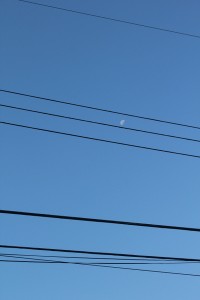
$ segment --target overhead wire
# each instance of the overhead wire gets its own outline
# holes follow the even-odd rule
[[[97,138],[89,136],[75,134],[53,130],[42,128],[16,123],[10,122],[0,121],[0,124],[14,127],[30,129],[35,131],[46,132],[64,136],[66,136],[83,139],[87,140],[100,142],[117,145],[124,146],[131,148],[136,148],[146,150],[155,151],[157,152],[170,154],[187,157],[200,159],[199,155],[192,154],[174,151],[167,150],[156,148],[139,145],[121,142],[112,140]]]
[[[122,262],[121,259],[117,259],[117,263],[115,260],[115,262],[111,261],[112,260],[110,257],[109,262],[106,261],[101,262],[103,261],[97,262],[99,261],[93,262],[91,263],[94,264],[113,265],[173,265],[192,264],[199,264],[199,262],[189,262],[191,261],[185,262],[169,261],[165,261],[163,262],[154,260],[153,262],[146,259],[145,263],[143,259],[142,263],[139,259],[129,262]],[[16,254],[7,254],[3,253],[5,254],[0,254],[0,257],[16,258],[21,259],[25,259],[39,261],[46,261],[59,262],[59,261],[51,259],[47,259],[47,257],[49,258],[53,256],[43,256],[41,255],[36,257],[33,255]],[[97,258],[93,258],[93,259],[98,260],[104,259],[105,260],[105,258],[100,258],[102,259]],[[62,259],[63,259],[62,256],[56,256],[57,258]],[[81,258],[80,256],[78,259],[85,259],[85,257]],[[71,260],[71,257],[68,257],[68,259],[70,258]]]
[[[200,140],[198,139],[193,139],[191,138],[174,135],[171,135],[157,132],[145,130],[142,129],[129,127],[112,124],[85,119],[58,114],[47,112],[36,110],[26,108],[22,107],[14,106],[0,103],[0,107],[17,110],[20,111],[34,113],[47,116],[54,117],[71,120],[83,122],[91,124],[99,125],[109,127],[114,128],[131,131],[148,134],[155,135],[163,137],[178,139],[184,140],[192,142],[198,142],[199,144]]]
[[[70,253],[82,254],[93,255],[117,257],[130,258],[154,259],[165,260],[174,260],[184,262],[200,262],[200,258],[194,258],[174,257],[165,256],[145,255],[134,254],[122,253],[109,252],[95,251],[77,250],[67,249],[63,249],[44,247],[33,247],[29,246],[13,245],[8,245],[0,244],[0,248],[3,249],[31,250],[29,251],[51,252]]]
[[[158,229],[174,230],[183,231],[196,232],[200,232],[200,228],[193,227],[179,226],[169,225],[157,224],[149,223],[137,222],[125,221],[117,220],[105,219],[95,218],[81,217],[65,215],[51,214],[43,213],[39,213],[23,211],[9,210],[4,210],[0,209],[0,214],[13,215],[31,217],[47,218],[52,219],[58,219],[71,221],[75,221],[88,222],[105,224],[120,225],[130,226],[143,227]]]
[[[31,254],[13,253],[0,253],[0,257],[2,255],[8,256],[13,255],[18,256],[18,255],[22,256],[26,258],[28,257],[39,258],[48,258],[71,259],[77,259],[96,260],[100,260],[119,261],[123,261],[128,262],[126,261],[131,261],[136,262],[134,261],[144,262],[148,261],[149,262],[159,262],[164,260],[162,259],[157,259],[139,258],[122,258],[112,257],[108,257],[102,256],[104,257],[94,256],[95,257],[89,256],[72,256],[54,255],[37,255]],[[171,259],[167,260],[164,261],[168,262],[176,262],[176,260],[172,260]],[[189,261],[188,261],[188,263],[194,263]],[[198,264],[198,261],[197,262]]]
[[[184,36],[195,38],[200,38],[200,35],[193,34],[179,31],[168,29],[156,26],[153,26],[145,24],[129,21],[121,19],[114,18],[112,17],[108,17],[101,15],[91,13],[82,11],[74,10],[66,8],[59,7],[51,5],[44,4],[36,2],[23,0],[18,0],[19,2],[23,2],[28,4],[40,6],[41,7],[54,9],[80,15],[91,17],[109,21],[116,22],[129,25],[140,27],[148,29],[160,31],[162,32],[174,34]]]
[[[176,272],[157,270],[148,269],[134,268],[127,267],[111,266],[106,265],[91,263],[80,262],[52,261],[42,261],[18,260],[12,260],[0,259],[0,262],[11,263],[26,263],[45,264],[43,263],[50,264],[64,264],[75,265],[84,266],[99,267],[113,269],[126,270],[133,271],[137,271],[162,274],[174,275],[187,276],[196,277],[200,277],[200,274],[188,273]]]
[[[4,89],[0,89],[0,92],[10,94],[26,97],[43,101],[45,101],[60,104],[72,106],[91,110],[97,111],[119,115],[128,117],[137,118],[143,120],[151,121],[156,122],[172,125],[174,125],[188,128],[200,130],[200,126],[198,126],[190,124],[183,123],[170,121],[161,119],[153,118],[145,116],[132,114],[118,111],[100,108],[98,107],[85,105],[77,103],[71,102],[55,99],[28,94]]]

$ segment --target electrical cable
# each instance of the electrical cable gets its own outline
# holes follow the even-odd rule
[[[29,257],[38,258],[50,258],[69,259],[77,259],[96,260],[100,260],[119,261],[131,261],[136,262],[134,261],[141,262],[139,261],[145,262],[143,261],[154,262],[159,262],[164,260],[162,259],[147,259],[133,258],[129,258],[103,257],[77,256],[70,256],[52,255],[38,255],[28,254],[10,253],[0,253],[0,257],[1,255],[8,256],[13,255],[17,256],[19,255],[24,257],[25,258]],[[165,260],[168,262],[172,262],[177,260]],[[194,263],[189,261],[188,263]]]
[[[30,109],[19,107],[3,104],[0,103],[0,107],[17,110],[21,111],[34,113],[48,116],[53,117],[61,118],[66,119],[83,122],[91,124],[100,125],[119,129],[132,131],[137,132],[154,135],[170,138],[179,139],[188,141],[193,142],[198,142],[199,144],[200,140],[199,139],[195,139],[173,135],[166,134],[157,132],[144,130],[136,128],[126,127],[127,126],[122,126],[106,123],[94,121],[86,119],[84,119],[57,114],[41,111]]]
[[[123,270],[138,271],[145,272],[156,273],[172,275],[190,276],[193,277],[200,277],[200,274],[187,273],[177,272],[166,271],[156,270],[146,269],[134,268],[124,267],[112,266],[104,265],[89,263],[75,262],[57,261],[39,261],[21,260],[5,260],[0,259],[0,262],[13,263],[30,263],[41,264],[45,263],[50,264],[66,264],[83,266],[102,267],[102,268],[117,269]]]
[[[194,232],[200,232],[200,228],[188,227],[179,226],[165,225],[148,223],[136,222],[125,221],[106,219],[92,218],[80,217],[63,215],[47,214],[21,211],[5,210],[0,210],[0,214],[14,215],[30,217],[48,218],[53,219],[58,219],[74,221],[92,222],[96,223],[100,223],[116,225],[136,226],[141,227],[146,227],[159,229],[176,230]]]
[[[19,2],[23,2],[29,4],[35,5],[48,8],[59,10],[72,13],[90,17],[92,17],[96,18],[110,21],[115,22],[121,23],[129,25],[141,27],[153,30],[156,30],[169,33],[176,34],[180,35],[199,39],[200,37],[199,35],[177,31],[159,27],[147,25],[146,24],[138,23],[110,17],[89,13],[81,11],[64,8],[54,6],[40,3],[31,1],[22,0],[18,0]]]
[[[175,261],[155,262],[148,262],[150,261],[144,262],[135,262],[137,261],[131,262],[111,262],[103,261],[105,262],[100,261],[102,262],[95,261],[97,262],[92,262],[92,264],[107,265],[173,265],[192,264],[199,264],[199,262],[179,262]],[[27,255],[21,254],[0,254],[0,257],[15,258],[22,259],[26,259],[30,260],[39,261],[59,262],[60,261],[49,259],[44,259],[44,257],[43,256],[39,256],[42,258],[37,258],[30,256],[27,257]],[[61,259],[62,257],[57,256],[57,258]],[[98,260],[98,258],[93,258],[96,260]]]
[[[30,126],[26,125],[8,122],[2,121],[0,121],[0,124],[17,127],[29,129],[37,131],[46,132],[60,135],[67,136],[84,139],[89,140],[106,143],[129,147],[134,148],[159,152],[176,155],[187,157],[196,158],[200,159],[200,156],[192,154],[180,152],[167,150],[156,148],[138,145],[120,142],[111,140],[103,139],[87,136],[80,135],[64,132],[47,129]]]
[[[137,258],[152,259],[167,260],[171,260],[187,262],[187,261],[192,262],[200,262],[200,259],[194,258],[173,257],[164,256],[142,255],[135,254],[121,253],[108,252],[92,251],[79,250],[63,249],[50,248],[38,247],[23,246],[17,245],[4,245],[0,244],[0,248],[11,249],[25,250],[36,251],[55,252],[66,253],[71,253],[93,255],[110,256],[128,258]]]

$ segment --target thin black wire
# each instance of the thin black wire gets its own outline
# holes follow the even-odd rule
[[[48,5],[36,2],[23,0],[18,0],[18,1],[26,3],[44,7],[49,8],[55,9],[63,11],[77,14],[102,19],[111,21],[126,24],[141,27],[149,29],[157,30],[170,33],[196,38],[200,39],[200,36],[188,33],[182,32],[177,31],[163,28],[159,27],[152,26],[134,22],[108,17],[103,16],[89,13],[81,11],[73,10],[65,8],[58,7],[50,5]]]
[[[168,260],[183,261],[196,262],[200,262],[200,259],[192,258],[175,257],[146,255],[131,254],[123,253],[106,252],[94,251],[75,250],[67,249],[66,249],[46,248],[42,247],[18,246],[20,245],[2,245],[1,243],[0,248],[11,249],[38,251],[52,252],[69,253],[83,254],[92,255],[111,256],[117,257],[142,258],[151,259]]]
[[[102,268],[117,269],[123,270],[138,271],[145,272],[156,273],[172,275],[190,276],[193,277],[200,277],[200,274],[187,273],[175,272],[166,271],[156,270],[145,269],[135,268],[124,267],[112,266],[103,265],[90,263],[75,262],[57,261],[42,261],[18,260],[1,260],[0,258],[0,262],[13,263],[26,263],[45,264],[43,263],[50,264],[66,264],[83,266],[102,267]]]
[[[102,261],[100,262],[96,261],[98,262],[94,262],[91,264],[108,265],[174,265],[191,264],[199,264],[199,262],[178,262],[174,261],[156,262],[135,262],[102,262]],[[30,256],[27,257],[27,255],[21,254],[0,254],[1,257],[16,258],[21,259],[25,259],[37,261],[55,262],[59,262],[61,261],[46,259],[44,259],[44,256],[39,256],[42,258],[35,258],[35,257],[30,255]],[[57,258],[61,259],[63,257],[61,256],[57,256]],[[96,260],[98,260],[98,258],[93,258]],[[45,256],[48,257],[52,257],[50,256]],[[70,258],[69,256],[68,258]]]
[[[18,256],[18,255],[22,256],[26,258],[28,257],[45,258],[50,258],[69,259],[77,259],[96,260],[102,260],[119,261],[141,261],[156,262],[163,261],[163,259],[151,259],[129,258],[122,258],[104,257],[97,257],[79,256],[73,256],[49,255],[38,255],[28,254],[10,253],[0,253],[0,256],[5,255],[3,256],[8,256],[13,255]],[[172,262],[176,260],[174,260],[165,260],[168,262]],[[194,263],[192,262],[188,261],[188,263]]]
[[[61,135],[90,140],[94,141],[107,143],[112,144],[129,147],[136,148],[140,149],[153,151],[165,153],[182,156],[186,157],[197,158],[199,159],[200,157],[199,155],[190,154],[186,153],[179,152],[167,150],[156,148],[149,147],[138,145],[125,143],[111,140],[97,138],[86,136],[63,132],[47,129],[30,126],[14,123],[2,121],[0,121],[0,124],[6,125],[23,128],[39,131],[51,133]]]
[[[58,260],[46,259],[48,257],[48,258],[52,256],[46,256],[45,257],[41,255],[36,257],[32,255],[16,254],[0,254],[1,257],[16,258],[21,259],[25,259],[39,261],[46,261],[55,262],[59,262]],[[134,262],[127,262],[123,263],[123,262],[118,263],[114,262],[104,262],[100,261],[102,262],[94,262],[91,264],[113,264],[111,265],[119,264],[123,264],[121,265],[128,264],[164,264],[168,264],[168,262],[168,261],[164,262],[165,263],[155,262]],[[173,265],[174,264],[178,264],[193,263],[197,263],[195,262],[172,262]],[[61,256],[57,256],[57,258],[61,259],[63,257]],[[97,260],[99,259],[95,257],[94,259]],[[171,263],[171,261],[170,260],[169,263]],[[109,260],[111,260],[110,257]],[[70,258],[72,257],[67,257]],[[102,259],[104,259],[103,257]],[[80,257],[79,258],[80,260]]]
[[[124,267],[110,266],[95,264],[90,264],[81,263],[80,265],[85,265],[89,266],[98,267],[114,269],[126,270],[135,271],[148,272],[152,273],[156,273],[172,275],[174,275],[189,276],[194,277],[200,277],[200,274],[183,273],[179,272],[162,271],[160,270],[150,270],[146,269],[134,268]],[[79,265],[79,263],[75,263],[73,264],[77,264]]]
[[[3,259],[5,260],[0,259],[0,262],[9,262],[13,263],[17,262],[15,263],[21,263],[19,262],[24,263],[55,263],[53,264],[57,263],[61,263],[62,262],[48,261],[41,261],[43,260],[39,261],[34,260],[30,261],[32,260],[23,260],[25,261],[21,260],[7,260]]]
[[[154,118],[143,116],[126,113],[117,111],[104,109],[96,107],[84,105],[76,103],[68,102],[60,100],[49,98],[33,95],[22,93],[14,91],[7,90],[3,89],[0,89],[0,92],[16,95],[21,96],[27,97],[39,100],[52,102],[62,104],[88,109],[98,111],[114,114],[124,116],[136,118],[145,120],[163,123],[173,125],[190,128],[200,130],[200,127],[198,126],[193,125],[189,124],[180,123],[164,120]]]
[[[0,257],[13,258],[21,259],[25,259],[30,261],[41,262],[60,262],[56,260],[40,258],[28,257],[25,255],[17,255],[19,254],[15,255],[5,254],[0,254]]]
[[[58,219],[74,221],[90,222],[117,225],[135,226],[142,227],[146,227],[158,229],[176,230],[183,231],[196,232],[200,232],[200,228],[188,227],[179,226],[165,225],[148,223],[136,222],[124,221],[107,219],[93,218],[80,217],[63,215],[59,215],[42,213],[28,212],[22,211],[4,210],[0,210],[0,214],[13,215],[23,216],[30,217],[36,217],[43,218]]]
[[[4,104],[0,104],[0,107],[17,110],[39,114],[66,119],[83,122],[87,123],[109,127],[126,130],[138,132],[148,134],[154,135],[171,138],[184,140],[194,142],[198,142],[199,144],[200,140],[199,139],[195,139],[184,137],[173,135],[172,135],[161,133],[150,131],[134,128],[132,128],[124,126],[120,126],[112,124],[94,121],[86,119],[77,118],[64,115],[57,114],[41,111],[30,109],[19,107]]]

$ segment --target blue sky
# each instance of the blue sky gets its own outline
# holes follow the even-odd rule
[[[199,83],[200,73],[200,41],[196,39],[109,22],[29,5],[12,0],[1,0],[0,25],[1,45],[0,50],[1,88],[65,100],[120,111],[186,123],[199,125],[200,95]],[[199,160],[99,143],[9,127],[0,125],[1,178],[0,185],[1,209],[19,210],[156,223],[199,227]],[[134,272],[99,269],[75,266],[1,265],[1,284],[0,295],[2,299],[67,299],[127,299],[135,297],[139,299],[199,299],[199,279]],[[0,216],[0,232],[1,244],[14,244],[47,247],[138,253],[139,254],[199,257],[199,242],[197,234],[82,223],[33,219],[22,217]],[[95,0],[79,1],[49,1],[40,2],[162,27],[199,35],[199,1],[116,1]],[[198,144],[155,137],[68,121],[58,120],[1,108],[0,113],[1,120],[86,135],[177,151],[199,154]],[[123,117],[37,101],[0,93],[0,103],[5,103],[112,123],[118,125]],[[124,123],[128,126],[199,138],[198,131],[131,119],[127,117]],[[198,266],[190,266],[192,272],[200,273]],[[175,271],[186,271],[186,267],[178,266]]]

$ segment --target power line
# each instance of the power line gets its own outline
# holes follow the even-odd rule
[[[115,265],[118,264],[129,264],[133,265],[134,264],[157,264],[155,263],[119,263],[95,262],[92,263],[78,262],[65,261],[51,260],[33,258],[28,258],[28,261],[27,258],[25,256],[15,255],[11,256],[13,255],[7,256],[6,254],[4,255],[0,255],[3,257],[15,258],[15,260],[0,260],[2,262],[8,262],[35,263],[46,263],[65,264],[71,264],[80,265],[95,266],[113,268],[113,264]],[[173,272],[169,272],[157,270],[156,269],[156,273],[161,273],[178,275],[199,276],[196,274],[185,273]],[[114,268],[118,269],[131,270],[139,271],[143,271],[144,269],[139,269],[123,267],[118,267],[114,266]],[[168,264],[166,263],[156,263],[159,264]],[[146,271],[152,271],[154,270],[144,270]],[[112,267],[109,265],[107,264],[111,264],[112,266]],[[21,260],[16,260],[16,258],[19,259]],[[27,260],[22,260],[22,259],[26,259]],[[171,264],[175,264],[177,263],[173,263]]]
[[[0,104],[0,107],[17,110],[21,111],[34,113],[48,116],[61,118],[66,119],[83,122],[91,124],[100,125],[108,127],[120,129],[125,130],[133,131],[142,133],[154,135],[165,137],[179,139],[194,142],[200,142],[200,140],[184,137],[172,135],[156,132],[144,130],[136,128],[133,128],[106,123],[94,121],[86,119],[77,118],[64,115],[57,114],[41,111],[14,106],[4,104]]]
[[[25,259],[31,262],[33,261],[34,263],[34,261],[37,262],[59,262],[58,260],[46,259],[42,258],[28,257],[24,255],[12,255],[4,254],[0,254],[0,257],[10,258],[21,259]]]
[[[4,89],[0,89],[0,92],[16,95],[20,96],[27,97],[34,99],[51,102],[59,104],[62,104],[82,108],[109,113],[124,116],[136,118],[144,120],[151,121],[168,124],[173,125],[190,128],[200,130],[200,127],[194,125],[176,122],[169,121],[160,119],[154,118],[138,115],[122,112],[111,110],[100,108],[92,106],[84,105],[76,103],[59,100],[50,98],[33,95]]]
[[[54,6],[40,3],[31,1],[21,0],[17,0],[21,2],[22,2],[39,6],[49,8],[63,11],[80,15],[97,18],[100,19],[121,23],[134,26],[141,27],[153,30],[156,30],[169,33],[176,34],[189,37],[198,38],[199,40],[200,36],[198,35],[177,31],[159,27],[134,22],[110,17],[106,17],[101,15],[94,14],[86,12],[75,10],[64,8]]]
[[[185,276],[200,277],[200,274],[183,273],[179,272],[172,272],[168,271],[154,270],[144,269],[136,268],[124,267],[110,266],[95,264],[89,264],[91,265],[84,263],[72,263],[74,264],[91,266],[96,267],[108,268],[113,269],[127,270],[134,271],[148,272],[152,273],[156,273],[172,275],[180,275]]]
[[[140,262],[140,261],[138,258],[136,263],[136,260],[131,262],[110,262],[104,261],[98,262],[92,262],[92,264],[115,265],[175,265],[197,263],[198,265],[198,262],[184,262],[168,261],[162,262],[158,261],[158,262],[154,260],[154,262],[148,262],[150,261],[146,259],[146,261]],[[50,260],[44,259],[48,257],[50,257],[49,258],[53,256],[46,256],[38,255],[36,259],[34,255],[27,255],[29,256],[22,254],[0,254],[0,257],[15,258],[21,259],[25,259],[39,261],[45,261],[60,262],[56,260]],[[96,260],[101,260],[101,259],[105,260],[105,258],[92,258]],[[56,256],[56,258],[62,259],[64,257],[60,256]],[[76,257],[79,259],[85,259],[85,257]],[[122,260],[120,259],[116,259],[114,260],[120,261]],[[108,260],[113,260],[113,259],[108,258],[110,259]],[[67,257],[70,258],[72,257]]]
[[[88,256],[70,256],[52,255],[38,255],[28,254],[10,253],[0,253],[0,256],[5,255],[3,256],[8,256],[13,255],[18,256],[18,255],[22,256],[26,258],[28,257],[45,258],[50,258],[69,259],[77,259],[96,260],[100,260],[119,261],[134,261],[140,262],[140,261],[144,262],[145,261],[155,262],[163,261],[163,259],[156,259],[138,258],[124,258],[108,257],[102,256],[104,257],[94,256],[96,257]],[[166,260],[166,262],[173,262],[176,260]],[[192,263],[194,262],[188,261],[188,263]],[[196,263],[195,261],[194,263]]]
[[[123,146],[134,148],[159,152],[188,157],[194,158],[198,158],[199,160],[200,156],[198,155],[197,155],[186,153],[173,151],[156,148],[132,144],[115,141],[111,140],[103,139],[92,137],[80,135],[64,132],[47,129],[30,126],[25,125],[21,124],[14,123],[2,121],[0,121],[0,124],[17,127],[22,128],[24,128],[38,131],[51,133],[60,135],[73,137],[78,138],[95,141],[118,145]]]
[[[0,259],[0,262],[11,263],[27,263],[44,264],[42,263],[51,264],[66,264],[84,266],[99,267],[112,269],[116,269],[134,271],[138,271],[145,272],[156,273],[172,275],[190,276],[195,277],[200,277],[200,274],[187,273],[177,272],[166,271],[158,270],[144,269],[138,268],[122,267],[116,266],[112,266],[97,264],[93,263],[77,262],[59,261],[42,261],[18,260],[9,260],[3,259],[5,260]]]
[[[200,232],[200,228],[185,227],[177,226],[166,225],[156,224],[144,223],[136,222],[122,221],[106,219],[92,218],[80,217],[61,215],[50,214],[38,213],[21,211],[5,210],[0,210],[0,214],[17,215],[31,217],[38,217],[43,218],[58,219],[75,221],[79,221],[96,223],[100,223],[116,225],[136,226],[141,227],[146,227],[158,229],[177,230],[181,231]]]
[[[131,254],[125,253],[104,252],[96,251],[75,250],[67,249],[46,248],[42,247],[32,247],[28,246],[12,245],[4,245],[0,244],[0,248],[11,249],[25,250],[36,251],[55,252],[66,253],[71,253],[93,255],[110,256],[114,257],[133,258],[154,259],[165,260],[172,260],[184,262],[200,262],[200,259],[192,258],[175,257],[146,255]]]
[[[45,258],[50,258],[69,259],[77,259],[96,260],[100,260],[119,261],[139,261],[149,261],[151,262],[164,261],[160,259],[149,259],[131,258],[127,258],[105,257],[101,257],[81,256],[73,256],[49,255],[38,255],[28,254],[10,253],[0,253],[0,256],[8,256],[13,255],[18,256],[18,255],[22,256],[26,258],[28,257]],[[170,262],[174,260],[167,260],[168,263],[168,261]],[[187,262],[190,263],[192,262]]]

